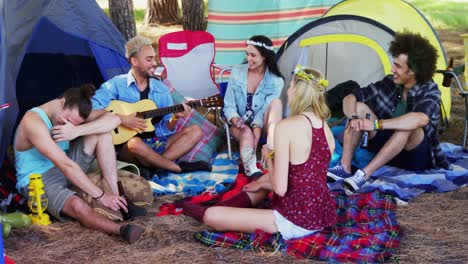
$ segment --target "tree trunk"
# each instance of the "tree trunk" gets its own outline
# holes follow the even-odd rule
[[[109,0],[109,12],[111,20],[118,29],[122,34],[126,40],[133,38],[136,34],[136,28],[135,21],[133,13],[133,0]]]
[[[150,24],[163,24],[167,25],[180,23],[179,10],[178,0],[147,0],[147,10],[145,16],[145,24],[149,25]]]
[[[191,30],[193,31],[200,30],[204,31],[206,28],[206,23],[204,15],[204,0],[182,0],[183,18],[183,30]]]

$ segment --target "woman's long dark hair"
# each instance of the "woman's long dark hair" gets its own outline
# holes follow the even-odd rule
[[[260,54],[267,59],[265,59],[265,63],[267,66],[268,70],[279,77],[283,78],[279,70],[278,69],[277,64],[275,60],[275,52],[272,50],[266,49],[265,47],[261,46],[253,45],[260,53]],[[256,36],[252,36],[249,40],[265,44],[267,46],[273,46],[272,40],[263,35],[254,35]],[[247,63],[247,62],[246,58],[243,63]]]

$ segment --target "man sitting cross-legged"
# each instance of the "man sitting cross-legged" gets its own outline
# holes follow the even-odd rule
[[[77,187],[111,210],[127,209],[127,202],[118,192],[115,152],[110,132],[121,122],[118,117],[110,113],[91,111],[91,98],[95,88],[91,85],[84,85],[79,88],[73,88],[66,91],[63,96],[48,102],[27,112],[22,119],[17,129],[14,144],[17,175],[17,188],[24,196],[28,196],[29,175],[35,173],[42,174],[45,194],[48,200],[47,211],[60,220],[65,220],[64,216],[68,216],[78,220],[84,226],[113,234],[119,234],[131,244],[138,240],[144,231],[142,227],[130,224],[122,225],[112,221],[92,209],[70,189],[71,184]],[[113,193],[106,193],[94,184],[85,173],[93,161],[96,157],[103,176],[111,188]]]
[[[436,167],[449,168],[450,164],[440,148],[437,132],[441,104],[439,87],[431,80],[436,68],[437,53],[435,48],[424,38],[417,34],[405,32],[397,33],[390,45],[389,51],[393,57],[392,75],[387,76],[382,80],[363,88],[357,89],[343,100],[343,110],[349,120],[344,135],[343,154],[341,160],[341,164],[329,169],[327,181],[334,181],[344,179],[345,190],[350,193],[359,189],[374,171],[387,164],[410,170],[416,171]],[[370,131],[370,137],[368,150],[377,154],[367,166],[351,174],[351,163],[354,151],[361,139],[362,131]],[[371,116],[370,120],[364,119],[368,112]]]
[[[202,137],[202,131],[200,127],[193,125],[183,128],[180,132],[175,131],[177,119],[187,117],[192,110],[184,103],[184,111],[178,113],[165,115],[155,126],[154,134],[151,138],[133,137],[119,149],[119,158],[126,161],[137,163],[152,169],[160,168],[174,172],[187,172],[199,170],[211,171],[211,165],[201,161],[192,163],[184,162],[174,163],[177,159],[189,152]],[[158,108],[173,106],[173,101],[168,88],[164,83],[151,77],[156,67],[155,53],[150,40],[144,37],[138,36],[126,42],[126,55],[131,67],[128,74],[117,76],[106,82],[98,89],[93,99],[93,109],[105,109],[112,100],[119,100],[130,103],[134,103],[144,99],[151,99]],[[146,130],[146,120],[132,115],[119,115],[122,125],[132,130],[140,132]]]

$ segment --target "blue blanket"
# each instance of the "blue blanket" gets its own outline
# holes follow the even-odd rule
[[[220,193],[229,187],[230,183],[233,183],[237,177],[238,171],[237,157],[233,157],[233,160],[230,160],[227,153],[218,153],[212,163],[212,172],[201,171],[189,173],[179,174],[167,172],[155,176],[150,184],[155,195],[167,195],[179,193],[183,193],[190,196],[198,195],[208,190],[216,193]]]
[[[377,190],[397,197],[404,201],[408,201],[425,192],[446,192],[454,190],[467,185],[468,181],[468,153],[464,153],[461,146],[448,143],[441,144],[443,150],[446,154],[451,162],[455,165],[455,170],[433,169],[417,173],[390,166],[385,166],[374,172],[369,181],[364,184],[358,192],[363,193],[373,192]],[[330,189],[336,191],[343,191],[342,180],[341,181],[331,184]],[[334,160],[331,165],[336,164],[342,154],[335,151]],[[370,160],[372,156],[365,157],[366,153],[360,152],[362,160]],[[341,149],[338,143],[337,150]]]

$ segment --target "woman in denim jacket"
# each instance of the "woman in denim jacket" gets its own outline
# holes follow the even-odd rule
[[[224,114],[231,125],[230,132],[235,139],[239,141],[241,158],[244,164],[245,171],[246,175],[257,177],[261,175],[260,171],[256,166],[256,149],[262,133],[267,135],[267,143],[270,148],[273,148],[273,137],[274,125],[282,119],[282,106],[280,98],[284,83],[274,58],[275,54],[273,50],[272,41],[267,37],[261,35],[257,35],[250,38],[246,43],[246,59],[244,63],[234,68],[231,73],[224,100]]]

